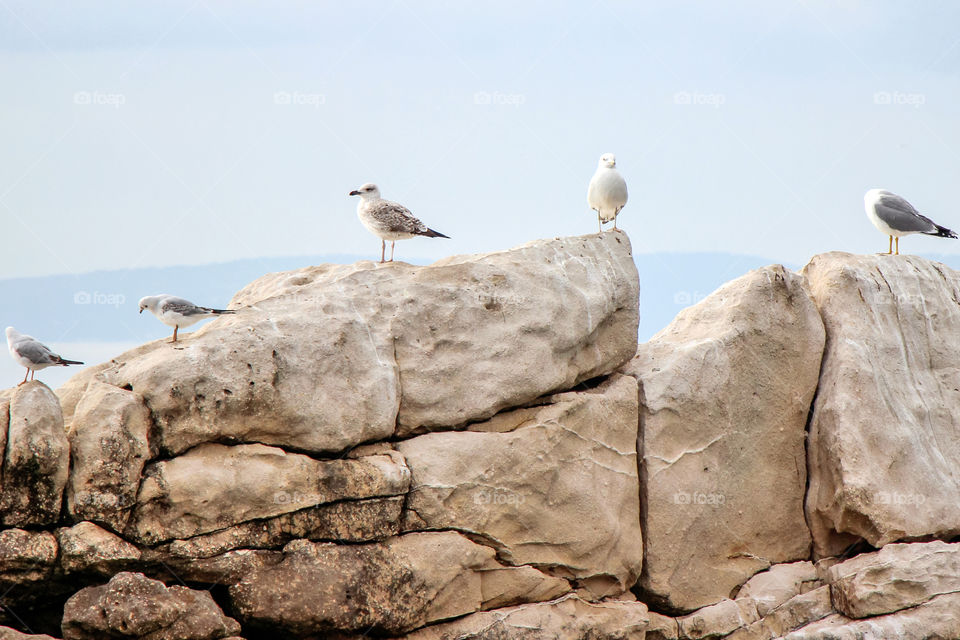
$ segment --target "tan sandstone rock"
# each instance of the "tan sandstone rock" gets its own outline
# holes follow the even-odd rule
[[[722,600],[749,577],[772,564],[804,559],[809,555],[810,539],[803,512],[806,472],[804,445],[806,418],[817,383],[824,338],[823,324],[800,276],[778,265],[756,270],[728,283],[697,305],[683,310],[669,326],[640,347],[637,355],[623,370],[640,381],[640,482],[645,554],[641,585],[647,596],[664,608],[687,612]]]
[[[0,532],[0,583],[5,585],[38,582],[47,580],[52,573],[57,557],[58,545],[53,534],[43,531],[29,531],[21,529],[7,529]],[[9,590],[9,586],[4,587]]]
[[[769,570],[756,574],[741,587],[737,595],[738,598],[749,598],[755,601],[758,614],[763,617],[791,598],[803,592],[805,586],[811,586],[816,584],[818,580],[817,570],[813,563],[808,561],[802,561],[793,563],[773,565]]]
[[[646,606],[641,603],[616,601],[589,602],[571,594],[555,601],[515,606],[494,611],[476,613],[454,621],[434,625],[404,636],[404,640],[540,640],[547,638],[551,640],[643,640],[647,619]]]
[[[247,623],[294,635],[320,634],[336,630],[351,632],[385,634],[403,633],[427,624],[493,607],[501,607],[536,600],[550,600],[570,590],[565,580],[548,576],[530,567],[505,567],[496,562],[493,549],[476,544],[453,532],[405,534],[377,544],[340,545],[299,540],[288,544],[280,563],[255,566],[229,589],[234,610]]]
[[[938,540],[929,543],[890,544],[875,552],[862,554],[831,567],[828,571],[834,605],[838,611],[852,618],[863,618],[897,611],[918,605],[938,595],[960,591],[960,543],[947,544]]]
[[[715,604],[704,607],[692,613],[677,619],[679,630],[679,637],[685,640],[700,640],[706,638],[722,637],[757,621],[759,617],[753,599],[725,599]]]
[[[828,586],[823,586],[801,594],[796,595],[770,611],[760,620],[727,636],[725,640],[772,640],[811,623],[825,618],[834,613]]]
[[[919,606],[889,614],[855,621],[838,614],[830,616],[784,636],[785,640],[950,640],[960,637],[960,593],[951,593],[938,596]]]
[[[51,636],[43,634],[30,634],[20,632],[8,627],[0,627],[0,640],[57,640]]]
[[[90,522],[81,522],[74,526],[57,530],[56,535],[60,550],[60,564],[65,574],[89,572],[109,577],[120,570],[136,563],[142,556],[138,548],[115,535]]]
[[[634,353],[638,318],[638,279],[627,235],[619,233],[536,241],[509,251],[451,258],[426,267],[400,264],[327,265],[265,276],[238,293],[231,305],[239,313],[217,319],[172,346],[161,340],[118,357],[109,365],[63,386],[67,413],[88,390],[91,377],[142,395],[155,418],[160,449],[172,456],[204,442],[260,442],[311,452],[338,452],[358,444],[424,429],[462,425],[614,370]]]
[[[123,531],[129,518],[129,514],[135,503],[144,465],[150,454],[148,439],[150,424],[149,412],[138,394],[93,380],[77,406],[68,432],[71,454],[71,467],[66,494],[69,513],[77,520],[93,520],[106,524],[116,531]]]
[[[72,596],[65,605],[62,627],[64,640],[101,640],[105,638],[137,638],[143,640],[216,640],[237,635],[240,630],[239,624],[224,614],[208,592],[194,590],[181,586],[167,587],[161,582],[147,578],[140,573],[118,573],[105,585],[84,588]]]
[[[543,405],[501,414],[489,422],[472,425],[470,432],[447,432],[422,435],[396,444],[411,470],[413,481],[407,504],[406,526],[410,529],[452,529],[479,536],[497,549],[499,557],[511,564],[530,564],[576,581],[592,591],[595,597],[621,593],[631,587],[639,575],[642,559],[635,443],[637,412],[637,391],[635,379],[617,374],[594,389],[559,394],[539,401]]]
[[[63,492],[67,479],[69,466],[69,444],[63,428],[62,414],[58,398],[46,385],[38,381],[26,383],[15,390],[9,406],[9,424],[3,464],[3,487],[0,493],[0,510],[4,526],[51,525],[59,519]]]
[[[960,344],[955,337],[960,334],[960,275],[939,264],[914,256],[856,256],[837,252],[815,256],[804,270],[828,333],[820,386],[810,426],[809,458],[810,482],[807,510],[818,556],[836,555],[861,537],[877,548],[898,539],[927,536],[948,537],[960,534],[960,473]]]
[[[410,474],[401,457],[394,452],[355,459],[318,460],[265,445],[237,445],[203,444],[176,458],[151,464],[145,471],[129,531],[136,540],[148,544],[209,533],[251,520],[271,517],[330,502],[404,494],[409,487]]]

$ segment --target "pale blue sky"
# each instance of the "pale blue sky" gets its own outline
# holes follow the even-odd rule
[[[585,204],[586,186],[601,153],[614,151],[630,189],[630,201],[620,218],[637,251],[728,251],[799,263],[824,250],[879,251],[887,244],[863,214],[862,193],[873,186],[895,190],[945,227],[960,228],[960,212],[953,197],[960,163],[960,3],[769,1],[742,2],[395,2],[57,2],[42,0],[0,0],[0,215],[5,226],[0,278],[143,266],[208,263],[248,257],[340,253],[379,254],[379,242],[358,223],[350,190],[369,180],[452,240],[417,239],[399,244],[398,257],[427,259],[512,246],[539,237],[593,232],[597,221]],[[958,241],[919,237],[901,243],[907,253],[960,252]]]

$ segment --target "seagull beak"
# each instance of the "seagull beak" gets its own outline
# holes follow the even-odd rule
[[[354,190],[350,192],[349,195],[352,196],[360,195],[360,192],[356,190]]]
[[[139,311],[140,315],[141,313],[142,315],[143,309],[142,307]]]

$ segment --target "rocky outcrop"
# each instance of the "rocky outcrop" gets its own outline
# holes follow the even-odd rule
[[[590,602],[571,594],[556,601],[510,607],[493,612],[476,613],[455,621],[436,625],[404,637],[408,640],[537,640],[544,638],[559,640],[644,640],[648,620],[646,606],[641,603],[618,601]]]
[[[938,264],[914,256],[860,256],[832,252],[814,258],[803,270],[828,332],[819,390],[810,426],[809,456],[810,488],[806,508],[818,556],[834,556],[861,538],[876,548],[897,540],[931,536],[946,538],[960,534],[960,475],[957,471],[960,456],[960,343],[955,339],[960,331],[960,275]]]
[[[5,432],[0,512],[4,526],[50,525],[59,520],[63,491],[67,480],[69,465],[69,445],[63,429],[63,421],[59,399],[41,382],[30,382],[16,388],[9,405],[9,422]]]
[[[824,337],[823,325],[801,277],[779,266],[761,268],[729,283],[698,304],[681,312],[674,322],[642,346],[624,372],[636,377],[641,387],[639,438],[642,522],[645,539],[645,558],[641,585],[646,597],[667,610],[688,611],[721,601],[755,573],[777,563],[809,558],[810,539],[803,513],[806,472],[804,443],[807,414],[816,388]]]
[[[176,538],[186,538],[219,530],[241,523],[283,514],[325,503],[404,494],[409,487],[410,475],[401,457],[394,454],[368,456],[363,458],[319,461],[305,455],[289,453],[279,448],[262,445],[236,445],[204,444],[174,459],[153,463],[145,471],[129,532],[137,541],[152,544]]]
[[[142,555],[139,549],[134,545],[90,522],[82,522],[72,527],[56,530],[56,539],[59,546],[60,567],[65,574],[90,573],[109,577],[126,567],[133,565],[139,561]]]
[[[453,532],[415,533],[392,538],[378,544],[345,546],[301,540],[287,544],[281,562],[256,567],[229,589],[234,609],[243,620],[252,625],[304,636],[340,630],[361,633],[402,633],[430,623],[483,610],[525,602],[551,599],[571,589],[566,581],[548,576],[530,567],[505,567],[498,563],[491,548],[476,544]]]
[[[143,640],[216,640],[238,635],[240,627],[236,621],[224,615],[209,593],[180,586],[167,587],[161,582],[147,578],[140,573],[117,573],[106,585],[82,589],[69,599],[64,607],[63,634],[65,640],[100,640],[104,638],[135,638]]]
[[[397,447],[411,469],[413,481],[405,513],[406,529],[455,529],[484,540],[496,549],[499,557],[510,564],[529,564],[577,582],[598,597],[622,593],[631,587],[639,575],[643,551],[639,517],[635,430],[637,422],[637,386],[628,376],[613,376],[594,389],[551,396],[538,402],[538,406],[502,413],[489,421],[472,425],[469,432],[432,433],[401,442]]]

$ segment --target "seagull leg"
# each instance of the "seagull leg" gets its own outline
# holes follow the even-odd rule
[[[602,219],[598,210],[598,235],[602,233],[603,230],[602,225]]]
[[[29,375],[30,371],[31,370],[27,369],[24,380],[20,383],[17,385],[20,386],[26,383],[27,382],[27,378]]]
[[[389,262],[393,262],[394,258],[395,245],[395,241],[391,241],[391,257],[389,261]]]
[[[380,262],[381,264],[385,262],[385,240],[382,239],[382,243],[381,260]]]
[[[897,236],[896,239],[896,250],[895,255],[899,255],[899,236]]]
[[[179,325],[175,326],[175,327],[171,343],[173,343],[177,342],[178,326]]]
[[[36,370],[30,370],[30,379],[32,382],[35,378],[35,374]]]

